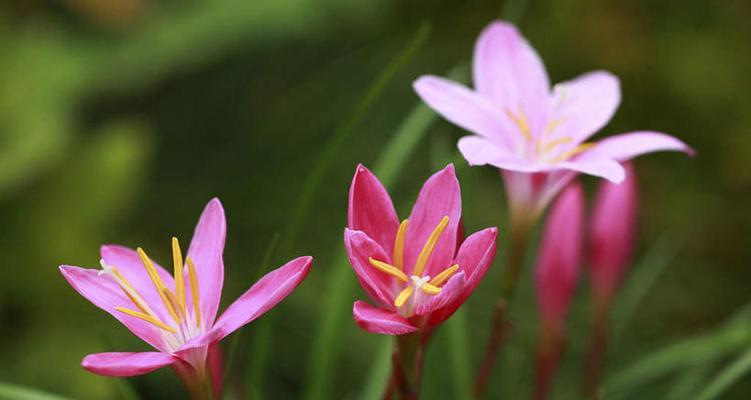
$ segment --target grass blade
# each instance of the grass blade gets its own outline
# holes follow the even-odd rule
[[[362,392],[358,400],[378,400],[382,398],[385,385],[389,377],[391,369],[391,358],[393,341],[391,337],[384,337],[381,344],[376,353],[377,357],[373,363],[369,372]]]
[[[40,391],[30,388],[0,382],[0,400],[70,400],[70,399],[56,395]]]
[[[294,245],[307,218],[315,195],[320,187],[325,176],[345,141],[373,104],[380,96],[396,75],[408,62],[427,38],[430,30],[428,23],[423,23],[408,43],[400,52],[381,72],[369,88],[365,95],[355,107],[348,118],[344,120],[337,126],[318,157],[310,174],[305,181],[285,239],[285,244],[282,248],[282,254],[287,254]]]
[[[700,394],[697,399],[700,400],[710,400],[718,398],[724,394],[731,386],[747,374],[751,368],[751,350],[747,350],[729,365],[720,371],[710,382]]]

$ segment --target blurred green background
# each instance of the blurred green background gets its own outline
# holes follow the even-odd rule
[[[502,244],[506,244],[505,201],[498,173],[490,168],[468,168],[454,148],[463,133],[419,105],[410,83],[421,74],[449,74],[465,80],[475,38],[486,24],[503,13],[516,21],[543,58],[554,82],[591,70],[606,69],[622,78],[623,101],[618,113],[601,135],[644,128],[675,134],[699,151],[695,160],[676,154],[652,154],[636,161],[641,188],[640,229],[634,269],[615,312],[617,321],[606,373],[606,398],[678,398],[701,386],[739,352],[751,346],[750,322],[740,332],[724,334],[719,327],[749,300],[751,245],[751,24],[751,3],[741,0],[523,1],[269,0],[265,1],[93,0],[5,0],[0,8],[0,380],[80,399],[182,398],[180,382],[167,370],[128,380],[97,377],[79,367],[82,356],[97,351],[141,351],[147,348],[112,319],[77,295],[58,274],[59,263],[97,267],[99,244],[112,243],[144,247],[158,260],[168,260],[172,234],[187,243],[202,207],[213,195],[222,198],[228,217],[225,306],[263,273],[300,254],[316,257],[310,277],[284,303],[225,342],[233,361],[229,397],[332,399],[378,398],[387,364],[388,341],[357,329],[350,315],[353,300],[365,297],[342,257],[342,231],[346,223],[346,193],[357,162],[382,170],[402,216],[406,214],[423,180],[438,167],[455,160],[463,192],[466,231],[499,224]],[[466,307],[437,334],[427,356],[425,398],[462,398],[479,358],[505,256],[503,246],[492,269]],[[536,320],[528,273],[514,309],[519,331],[495,375],[491,393],[519,399],[529,396]],[[575,398],[588,328],[588,297],[584,283],[571,319],[567,360],[556,384],[556,398]],[[657,349],[688,337],[706,340],[658,360],[639,361]],[[725,398],[749,398],[751,383],[735,385]],[[583,178],[590,191],[597,181]]]

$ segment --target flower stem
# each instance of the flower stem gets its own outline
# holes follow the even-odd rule
[[[496,304],[492,319],[491,332],[475,382],[474,394],[475,398],[482,398],[487,388],[487,384],[506,339],[513,333],[513,325],[508,316],[509,303],[513,297],[518,279],[524,264],[524,260],[530,236],[537,219],[537,213],[512,210],[510,222],[511,228],[511,241],[508,262],[501,286],[501,295]]]
[[[564,346],[563,335],[561,327],[547,326],[543,326],[538,344],[534,399],[537,400],[542,400],[546,399],[551,388],[555,374],[563,352]]]
[[[581,391],[583,397],[597,399],[597,387],[599,383],[600,374],[603,369],[608,336],[609,311],[611,302],[609,297],[598,296],[595,301],[595,308],[593,320],[593,326],[587,352],[584,373],[584,378]]]
[[[396,345],[392,358],[393,372],[383,399],[406,400],[418,400],[420,396],[420,388],[423,365],[423,354],[429,335],[418,333],[396,336]]]

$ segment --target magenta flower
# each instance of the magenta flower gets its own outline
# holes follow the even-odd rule
[[[459,139],[458,148],[471,165],[491,165],[503,170],[512,207],[530,209],[535,213],[541,212],[550,200],[579,172],[605,178],[616,183],[624,180],[624,171],[619,163],[645,153],[663,150],[693,152],[685,143],[664,133],[644,131],[612,136],[597,142],[587,142],[588,138],[604,127],[614,114],[620,102],[619,79],[605,71],[591,72],[551,87],[543,62],[535,51],[512,24],[496,20],[484,30],[476,43],[473,64],[474,91],[449,80],[433,76],[421,76],[414,84],[414,89],[425,102],[448,120],[475,134]]]
[[[584,194],[578,182],[573,182],[563,191],[554,204],[546,222],[537,262],[535,279],[537,300],[541,322],[537,359],[535,399],[544,399],[548,393],[560,360],[564,343],[564,322],[574,295],[579,276],[583,236],[584,214]]]
[[[226,231],[225,211],[217,198],[208,203],[199,220],[184,262],[177,238],[172,239],[174,277],[148,257],[140,247],[136,250],[114,245],[106,245],[101,248],[101,270],[89,269],[66,265],[60,266],[61,273],[75,290],[98,307],[111,314],[137,336],[157,350],[153,352],[117,352],[90,354],[83,359],[82,366],[93,373],[109,376],[131,376],[144,374],[166,366],[172,366],[195,398],[209,398],[220,395],[221,373],[218,368],[218,349],[215,345],[226,336],[263,314],[286,297],[307,275],[312,261],[312,257],[298,257],[263,277],[216,318],[224,277],[223,255]]]
[[[637,183],[633,167],[625,164],[626,176],[624,182],[618,185],[607,182],[602,183],[597,192],[592,218],[591,231],[590,280],[597,298],[602,301],[609,301],[619,285],[630,261],[637,217]]]
[[[452,164],[436,173],[425,182],[409,217],[400,223],[389,195],[378,179],[364,166],[358,165],[350,188],[349,201],[348,226],[344,233],[347,254],[363,288],[376,306],[358,300],[353,307],[354,319],[361,328],[374,333],[393,335],[400,335],[433,328],[449,317],[468,298],[490,266],[496,251],[497,228],[488,228],[473,234],[458,246],[460,240],[458,232],[461,216],[460,188]]]

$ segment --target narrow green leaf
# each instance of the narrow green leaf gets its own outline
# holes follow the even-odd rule
[[[679,375],[674,381],[671,388],[665,394],[664,400],[684,400],[691,397],[691,396],[699,391],[705,381],[711,370],[711,363],[693,368],[691,368]]]
[[[452,372],[451,376],[454,386],[454,399],[468,399],[472,397],[472,378],[470,374],[473,369],[470,365],[469,354],[469,347],[467,339],[467,319],[464,310],[460,309],[444,324],[450,338],[449,340],[451,344],[449,348]]]
[[[391,337],[383,337],[382,342],[376,353],[377,357],[373,363],[369,372],[363,389],[358,400],[378,400],[382,398],[385,386],[390,375],[391,367],[391,358],[393,341]]]
[[[751,338],[751,324],[747,321],[743,323],[735,323],[727,324],[719,329],[702,335],[682,340],[647,355],[608,379],[604,386],[604,392],[608,394],[615,394],[629,390],[673,371],[714,361],[735,351],[746,346]]]
[[[428,23],[423,23],[405,47],[397,55],[381,72],[370,86],[365,95],[355,107],[349,116],[338,125],[321,152],[304,184],[285,239],[285,243],[282,247],[282,254],[287,254],[296,241],[308,215],[314,198],[320,187],[332,163],[346,140],[374,103],[382,94],[396,75],[408,62],[427,38],[430,30]]]
[[[675,232],[667,232],[662,234],[653,246],[649,250],[640,263],[633,268],[633,272],[621,289],[613,310],[613,331],[614,343],[618,342],[625,332],[636,311],[643,300],[674,259],[680,247],[682,241]]]
[[[34,389],[6,383],[0,382],[0,400],[70,400],[70,399],[56,395],[44,392]]]
[[[710,400],[718,398],[724,394],[732,385],[745,376],[751,369],[751,350],[748,350],[739,356],[730,364],[723,369],[714,377],[697,398],[699,400]]]

